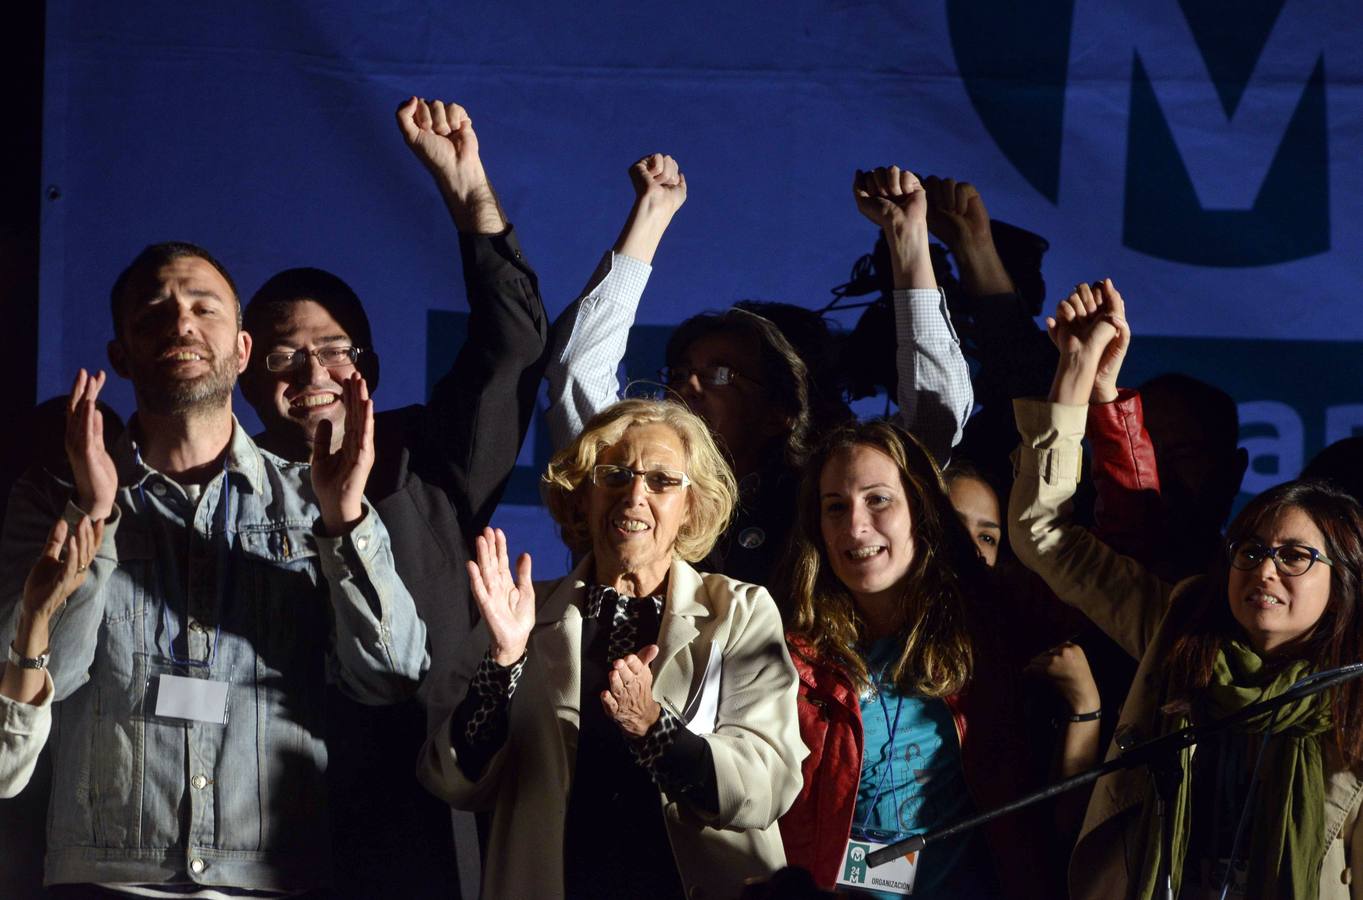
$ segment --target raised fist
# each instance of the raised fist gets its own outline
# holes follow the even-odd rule
[[[970,183],[928,176],[922,182],[928,199],[927,224],[930,232],[955,253],[972,245],[992,241],[989,216],[978,190]]]
[[[411,97],[397,109],[397,119],[400,130],[413,153],[434,176],[457,227],[460,232],[494,234],[505,230],[507,222],[485,173],[479,154],[479,144],[470,118],[464,108],[457,104]]]
[[[457,104],[412,97],[397,110],[397,121],[407,144],[417,158],[435,175],[442,178],[455,193],[461,196],[486,185],[486,178],[479,155],[478,140],[467,112]]]
[[[1099,709],[1101,705],[1100,695],[1084,651],[1078,644],[1067,641],[1037,655],[1024,668],[1024,673],[1048,679],[1073,713],[1088,713]]]
[[[635,190],[638,204],[648,213],[672,215],[685,203],[687,192],[686,180],[674,158],[660,153],[654,153],[634,163],[629,170],[630,179]]]
[[[1079,284],[1071,294],[1058,305],[1055,315],[1046,319],[1047,331],[1061,355],[1057,378],[1064,382],[1063,371],[1072,383],[1066,392],[1068,401],[1109,402],[1117,398],[1116,383],[1132,336],[1125,318],[1124,301],[1110,279],[1092,284]],[[1077,391],[1082,397],[1073,396]]]
[[[858,210],[867,218],[888,233],[897,229],[926,225],[927,196],[917,176],[896,166],[865,171],[858,170],[854,178],[853,190]]]

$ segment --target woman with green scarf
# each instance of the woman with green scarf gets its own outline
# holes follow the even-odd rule
[[[1279,693],[1312,672],[1363,660],[1363,625],[1358,609],[1363,573],[1363,516],[1354,500],[1324,482],[1296,481],[1271,489],[1250,502],[1229,527],[1226,555],[1209,573],[1169,586],[1132,558],[1121,556],[1070,520],[1088,404],[1110,399],[1130,337],[1121,297],[1109,281],[1077,287],[1047,324],[1061,355],[1049,401],[1018,400],[1014,403],[1021,439],[1009,512],[1011,542],[1019,558],[1140,661],[1108,754],[1193,723],[1218,718]],[[1363,688],[1358,680],[1288,705],[1181,753],[1179,791],[1170,807],[1174,849],[1168,861],[1150,775],[1143,769],[1115,773],[1097,781],[1069,867],[1070,896],[1106,900],[1156,897],[1159,874],[1170,870],[1177,896],[1358,900],[1363,897],[1363,829],[1357,823],[1363,791]]]

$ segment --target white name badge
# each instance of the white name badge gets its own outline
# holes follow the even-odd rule
[[[836,885],[874,890],[903,895],[912,895],[916,871],[921,855],[918,851],[910,852],[888,863],[872,868],[867,863],[866,859],[869,854],[887,845],[864,840],[849,839],[844,856],[844,861]]]
[[[191,678],[168,674],[157,675],[158,683],[155,715],[160,716],[184,719],[222,725],[227,723],[228,683],[209,679]]]

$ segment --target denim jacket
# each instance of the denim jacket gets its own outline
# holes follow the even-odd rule
[[[322,691],[329,678],[363,702],[386,703],[411,695],[428,663],[424,626],[396,572],[386,530],[372,510],[347,536],[323,537],[308,465],[287,462],[258,448],[236,424],[223,473],[204,486],[197,505],[176,482],[143,465],[128,434],[112,449],[121,487],[88,578],[53,620],[50,669],[55,686],[54,771],[45,877],[47,882],[186,882],[291,891],[320,885],[328,869]],[[70,485],[46,475],[23,479],[12,495],[0,551],[5,602],[19,599],[24,578],[57,515],[77,516]],[[166,672],[229,683],[226,725],[157,717],[149,685]],[[211,662],[207,668],[166,663],[172,657]]]

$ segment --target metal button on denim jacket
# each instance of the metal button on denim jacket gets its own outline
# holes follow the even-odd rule
[[[52,669],[58,701],[53,732],[54,774],[46,880],[112,882],[183,880],[257,888],[292,889],[317,885],[327,863],[322,690],[329,677],[361,701],[383,703],[410,695],[426,665],[425,630],[394,568],[386,531],[372,510],[345,538],[320,537],[308,466],[283,461],[257,448],[237,426],[224,473],[205,485],[196,504],[179,485],[140,464],[128,439],[114,449],[121,481],[115,510],[88,579],[53,622]],[[3,547],[6,596],[17,599],[28,564],[71,493],[70,486],[47,477],[24,480],[11,503]],[[167,672],[228,682],[227,723],[219,725],[157,717],[148,705],[148,683]]]

